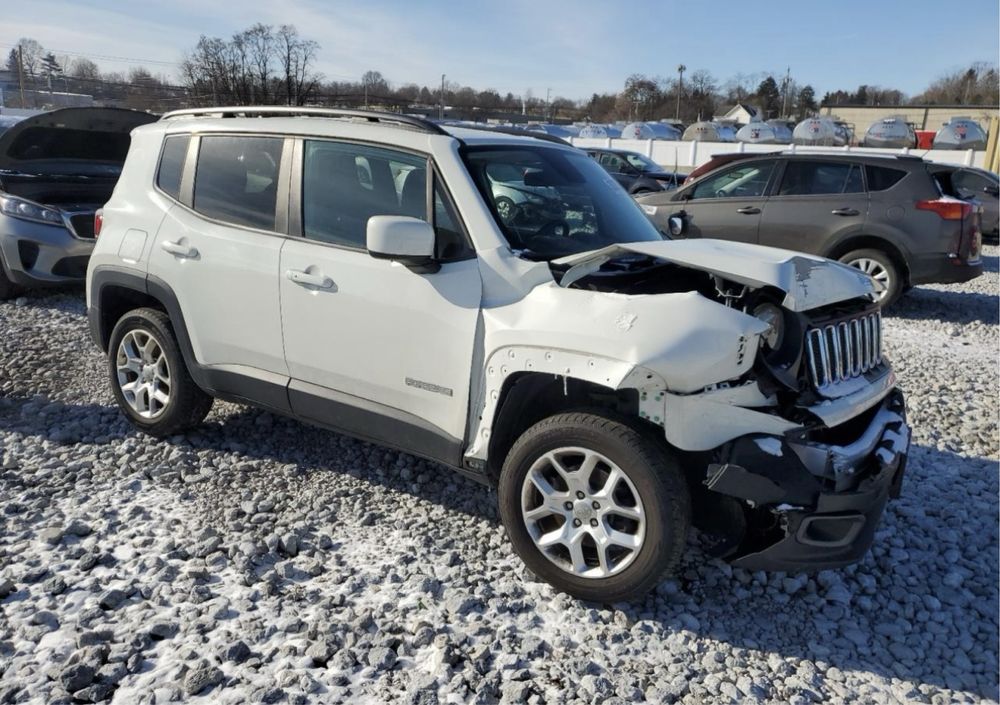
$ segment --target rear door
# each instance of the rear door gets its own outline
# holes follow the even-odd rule
[[[287,207],[287,167],[281,169],[287,148],[284,137],[227,135],[192,136],[188,151],[187,170],[174,205],[166,212],[149,255],[148,271],[153,285],[157,279],[171,288],[181,309],[197,362],[217,370],[271,382],[280,389],[287,373],[282,346],[278,289],[279,254],[283,244]],[[174,199],[162,179],[157,185],[161,193]],[[234,394],[239,390],[217,388]]]
[[[830,244],[854,233],[862,233],[868,215],[869,198],[864,185],[863,170],[860,164],[844,161],[805,160],[789,159],[785,163],[776,187],[764,208],[761,220],[759,244],[822,255]]]
[[[716,238],[747,243],[756,243],[758,239],[758,230],[768,191],[776,166],[776,159],[741,161],[737,165],[721,169],[716,175],[709,175],[682,191],[657,213],[657,218],[664,222],[669,215],[682,214],[685,219],[684,237]]]

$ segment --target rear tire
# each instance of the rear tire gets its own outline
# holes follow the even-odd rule
[[[897,300],[903,291],[904,284],[900,270],[898,266],[891,257],[881,250],[868,248],[851,251],[840,257],[839,261],[862,271],[869,275],[885,288],[879,297],[883,307],[889,306]]]
[[[108,350],[108,365],[110,382],[116,400],[127,418],[137,429],[155,437],[167,437],[199,425],[211,409],[213,398],[198,387],[189,374],[172,329],[168,315],[151,307],[129,311],[119,320],[111,334]]]
[[[556,588],[582,600],[610,603],[637,598],[649,591],[676,565],[684,549],[690,521],[690,495],[680,468],[659,443],[623,422],[592,413],[572,412],[549,417],[532,426],[517,440],[503,464],[498,490],[501,515],[513,547],[530,570]]]

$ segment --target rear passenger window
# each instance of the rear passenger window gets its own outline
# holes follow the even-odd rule
[[[157,186],[165,193],[176,200],[180,200],[180,185],[191,135],[176,135],[167,137],[164,142],[157,174]]]
[[[896,169],[867,165],[866,170],[869,191],[881,191],[889,189],[897,183],[906,175],[906,171]]]
[[[858,193],[864,192],[864,186],[860,166],[848,163],[809,161],[789,161],[786,165],[778,193],[779,196],[812,195]]]
[[[283,138],[263,137],[207,136],[201,138],[194,188],[194,210],[206,216],[229,223],[266,230],[274,230],[277,195],[277,184],[283,144]]]
[[[302,186],[302,218],[304,235],[308,239],[359,249],[366,248],[366,231],[368,218],[378,215],[404,215],[427,220],[427,163],[424,158],[390,150],[359,145],[307,140],[305,144]]]

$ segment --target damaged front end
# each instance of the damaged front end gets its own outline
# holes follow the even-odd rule
[[[718,501],[704,498],[705,510],[730,505],[705,522],[719,553],[738,566],[751,570],[781,570],[789,572],[837,567],[856,562],[867,552],[887,500],[899,496],[905,468],[910,436],[902,393],[894,389],[877,407],[839,428],[811,431],[781,437],[757,435],[744,436],[729,443],[717,453],[717,461],[709,464],[703,482],[708,493],[722,495]],[[732,511],[735,504],[742,516]]]
[[[897,389],[895,375],[882,353],[881,316],[870,282],[834,262],[766,248],[725,249],[707,241],[678,247],[678,243],[626,245],[563,262],[561,286],[638,295],[686,290],[767,325],[760,334],[739,338],[736,356],[754,360],[741,375],[695,389],[671,385],[666,365],[654,359],[645,363],[667,379],[667,388],[639,396],[639,416],[662,427],[667,442],[683,454],[693,493],[695,523],[706,533],[714,553],[750,570],[801,571],[843,566],[861,558],[868,550],[887,499],[899,495],[910,438],[902,393]]]

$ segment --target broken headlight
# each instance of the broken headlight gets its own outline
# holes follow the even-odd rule
[[[784,316],[781,310],[777,305],[770,303],[761,303],[753,309],[752,315],[760,320],[769,326],[769,330],[761,338],[762,344],[772,351],[780,350],[784,338],[785,328]]]

